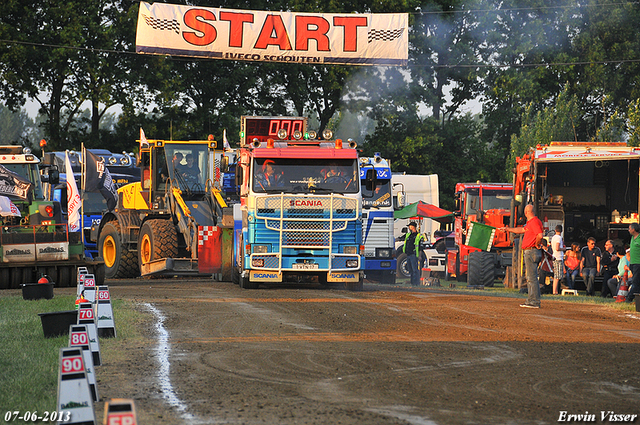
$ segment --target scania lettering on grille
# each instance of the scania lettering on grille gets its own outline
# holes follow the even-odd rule
[[[354,279],[357,277],[352,273],[332,273],[331,276],[336,279]]]
[[[278,278],[278,276],[277,274],[265,273],[255,273],[254,276],[255,278],[270,279]]]
[[[322,201],[320,200],[311,200],[301,199],[298,199],[294,200],[290,200],[290,206],[303,207],[311,207],[322,206]]]

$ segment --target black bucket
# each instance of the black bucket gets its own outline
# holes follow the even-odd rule
[[[70,325],[74,325],[77,324],[77,310],[71,310],[69,311],[64,311],[44,313],[38,313],[41,319],[44,335],[47,338],[63,335],[68,335]]]
[[[31,283],[27,284],[21,284],[23,300],[53,299],[54,295],[53,291],[54,283],[44,283],[40,284],[36,283]]]

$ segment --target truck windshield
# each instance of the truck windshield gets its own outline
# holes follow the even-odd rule
[[[356,159],[300,159],[278,158],[274,159],[256,158],[253,165],[252,187],[254,192],[263,193],[269,192],[302,193],[359,193],[359,176]]]
[[[483,188],[482,192],[483,194],[482,205],[480,204],[479,189],[477,188],[467,189],[466,206],[465,211],[466,215],[477,214],[480,210],[481,206],[484,211],[492,209],[500,209],[509,210],[512,196],[511,189],[507,190],[499,190]]]
[[[83,211],[85,215],[102,214],[103,211],[107,211],[108,209],[106,200],[101,193],[97,192],[86,192],[82,194],[83,204]],[[66,199],[64,204],[66,205]]]
[[[379,180],[374,191],[368,190],[364,184],[362,185],[363,205],[365,207],[390,207],[392,204],[392,200],[390,180]]]
[[[178,186],[181,190],[192,192],[204,193],[207,182],[207,175],[209,167],[209,152],[208,145],[204,144],[177,144],[165,143],[165,150],[166,164],[162,164],[160,172],[162,177],[166,180],[167,174],[174,186]]]
[[[44,198],[38,165],[33,163],[26,164],[4,163],[4,167],[28,180],[33,183],[33,199],[38,200],[43,200]]]

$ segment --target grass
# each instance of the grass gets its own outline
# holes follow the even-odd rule
[[[518,289],[508,288],[504,287],[503,282],[496,281],[493,287],[487,287],[483,289],[475,289],[467,288],[466,282],[458,282],[454,280],[446,281],[443,279],[440,280],[441,287],[428,287],[429,290],[444,291],[455,293],[463,293],[487,296],[494,296],[526,299],[528,294],[521,294]],[[540,296],[542,301],[549,300],[553,300],[565,302],[603,305],[623,311],[631,311],[635,312],[636,308],[634,303],[615,302],[613,298],[603,298],[599,296],[588,297],[585,295],[572,296],[574,295],[556,295],[544,294]],[[398,279],[396,284],[408,284],[410,279]],[[449,287],[449,284],[454,284],[456,287]],[[578,291],[584,293],[585,291]]]
[[[56,407],[60,348],[68,346],[69,339],[68,335],[52,338],[44,338],[41,322],[38,313],[70,310],[74,308],[75,296],[57,296],[50,300],[24,301],[21,296],[0,297],[0,423],[4,423],[4,416],[7,411],[34,412],[54,411]],[[101,339],[101,355],[104,362],[105,357],[123,355],[118,353],[123,340],[140,337],[138,324],[143,320],[142,314],[136,311],[130,302],[116,299],[112,301],[117,332],[117,338]],[[99,366],[95,372],[99,376]]]

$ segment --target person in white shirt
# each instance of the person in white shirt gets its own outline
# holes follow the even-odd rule
[[[555,229],[555,234],[551,240],[551,245],[553,252],[553,267],[554,271],[553,288],[553,294],[558,296],[560,287],[560,280],[565,275],[564,266],[564,256],[565,248],[562,236],[562,225],[557,225]]]

